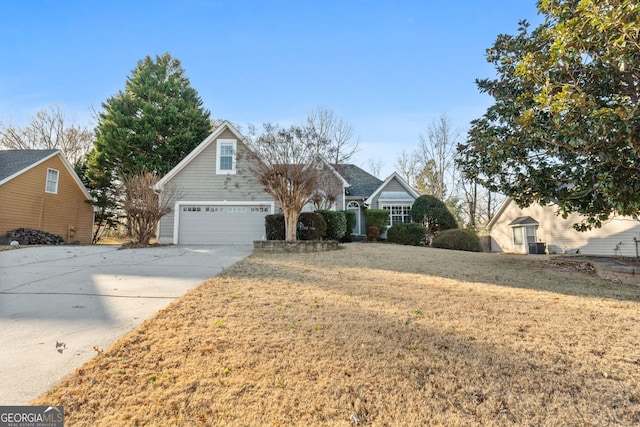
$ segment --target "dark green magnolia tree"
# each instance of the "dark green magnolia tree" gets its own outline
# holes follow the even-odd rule
[[[527,23],[523,21],[517,35],[499,35],[493,47],[487,50],[487,60],[495,66],[498,78],[477,80],[480,90],[492,96],[495,102],[481,118],[473,121],[466,144],[460,144],[458,164],[466,177],[512,197],[520,205],[557,203],[563,216],[576,211],[587,218],[575,228],[582,230],[599,225],[612,214],[636,215],[640,207],[640,70],[640,4],[635,0],[544,0],[538,2],[539,11],[545,18],[545,22],[531,32]]]
[[[153,59],[148,56],[139,62],[126,82],[125,88],[102,104],[103,111],[99,113],[94,148],[88,163],[88,176],[103,183],[106,179],[113,187],[125,181],[127,177],[147,172],[163,175],[171,169],[202,141],[211,132],[210,113],[204,109],[202,101],[184,73],[179,60],[166,53]]]
[[[449,229],[458,228],[457,222],[454,216],[448,208],[445,203],[436,197],[431,195],[422,195],[415,200],[412,206],[410,213],[413,221],[421,224],[426,228],[428,236],[428,240],[431,241],[432,236],[438,232]]]

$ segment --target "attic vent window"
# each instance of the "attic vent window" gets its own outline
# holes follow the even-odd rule
[[[58,190],[59,171],[54,169],[48,168],[47,170],[47,174],[45,191],[46,193],[57,194]]]

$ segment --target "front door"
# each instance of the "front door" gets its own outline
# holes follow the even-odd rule
[[[360,225],[361,221],[360,212],[360,205],[356,202],[353,201],[348,204],[347,209],[353,211],[355,214],[355,220],[352,232],[353,235],[360,235],[361,233]]]

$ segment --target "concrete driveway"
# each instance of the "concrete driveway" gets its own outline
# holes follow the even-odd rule
[[[24,405],[53,386],[96,355],[94,348],[105,349],[117,339],[206,279],[214,276],[251,253],[252,246],[170,246],[142,249],[120,249],[115,246],[60,246],[23,248],[0,252],[0,405]]]

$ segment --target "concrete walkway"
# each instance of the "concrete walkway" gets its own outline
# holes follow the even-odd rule
[[[252,246],[170,246],[142,249],[121,249],[117,246],[97,246],[30,247],[0,252],[0,405],[25,405],[60,381],[97,354],[94,348],[105,349],[117,339],[137,326],[199,283],[222,272],[226,268],[246,257],[252,252]]]

